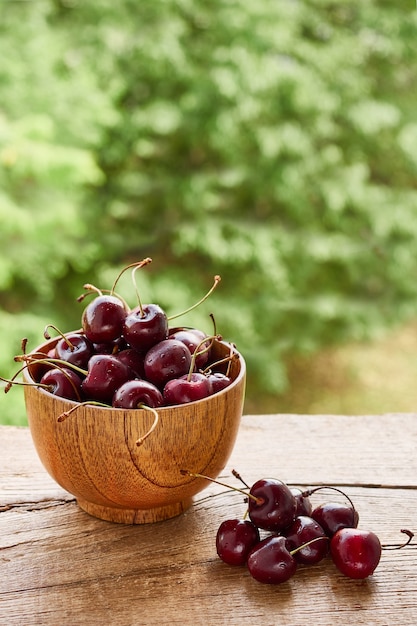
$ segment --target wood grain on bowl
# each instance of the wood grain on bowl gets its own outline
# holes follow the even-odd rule
[[[231,364],[232,383],[222,391],[199,401],[157,409],[159,418],[153,432],[138,446],[136,441],[150,430],[156,416],[148,409],[118,409],[81,404],[62,422],[58,421],[59,416],[73,407],[76,403],[60,398],[37,386],[25,385],[25,402],[31,434],[40,459],[46,469],[59,485],[75,496],[80,507],[96,517],[123,523],[141,523],[157,521],[178,515],[190,506],[195,495],[207,486],[207,480],[180,474],[183,469],[215,478],[225,466],[232,452],[238,431],[244,402],[246,371],[244,360],[240,354]],[[226,358],[230,351],[230,344],[216,340],[213,347],[216,359]],[[37,373],[30,366],[24,374],[26,383],[32,381]],[[36,352],[47,352],[54,344],[50,341],[37,348]]]

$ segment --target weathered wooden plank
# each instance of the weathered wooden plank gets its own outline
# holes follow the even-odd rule
[[[251,481],[260,475],[273,475],[289,482],[307,484],[321,483],[344,484],[362,484],[415,487],[417,483],[415,444],[417,440],[417,414],[389,414],[377,416],[327,416],[305,415],[244,416],[236,447],[229,466],[236,465],[238,470]],[[28,429],[0,426],[0,507],[10,503],[61,498],[65,493],[44,471],[32,443]]]
[[[70,495],[59,487],[56,483],[45,471],[40,462],[32,442],[28,428],[20,427],[0,426],[0,509],[18,503],[34,502],[61,499],[73,499]]]
[[[374,575],[365,581],[353,581],[340,575],[329,560],[311,568],[300,567],[294,578],[282,585],[273,587],[255,582],[243,568],[232,568],[222,563],[215,553],[215,534],[222,519],[243,515],[246,507],[243,496],[211,484],[184,515],[160,523],[134,526],[114,524],[95,519],[79,509],[71,496],[57,486],[45,473],[36,455],[27,429],[0,427],[0,572],[0,624],[27,626],[111,624],[115,626],[166,624],[266,624],[336,626],[351,621],[357,625],[400,626],[416,625],[417,617],[417,543],[403,550],[384,551],[380,565]],[[402,541],[401,528],[416,530],[417,492],[417,462],[414,451],[416,440],[417,416],[277,416],[245,416],[233,455],[222,476],[225,481],[238,484],[230,472],[235,467],[250,482],[266,475],[274,475],[293,484],[308,485],[319,483],[341,485],[353,500],[360,514],[360,526],[376,531],[384,544]],[[339,497],[326,491],[313,495],[315,502]]]
[[[366,581],[353,581],[339,575],[329,560],[313,568],[300,568],[295,577],[280,587],[273,588],[254,582],[243,568],[231,568],[220,562],[215,553],[214,537],[219,523],[227,517],[241,514],[244,507],[240,499],[229,493],[196,504],[185,516],[154,525],[138,526],[114,525],[91,518],[72,503],[34,510],[14,509],[0,516],[0,531],[3,538],[11,527],[13,539],[1,550],[2,574],[0,585],[1,616],[7,615],[7,624],[103,624],[111,615],[111,623],[117,625],[133,624],[204,623],[209,618],[209,624],[258,623],[309,624],[313,622],[332,626],[352,614],[357,624],[414,625],[417,612],[416,546],[399,551],[386,551],[373,577]],[[417,498],[411,490],[359,489],[349,491],[361,513],[361,526],[373,528],[383,540],[389,543],[399,539],[399,522],[412,520],[417,506]],[[396,512],[386,528],[386,509]]]

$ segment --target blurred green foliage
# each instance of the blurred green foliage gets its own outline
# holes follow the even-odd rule
[[[417,309],[417,116],[416,112],[417,16],[409,2],[376,0],[256,0],[140,0],[43,0],[23,2],[0,2],[0,326],[2,330],[1,373],[6,377],[17,371],[12,357],[19,352],[21,337],[29,337],[30,348],[41,342],[44,325],[54,322],[65,331],[79,327],[82,306],[75,301],[86,281],[108,289],[123,265],[150,255],[154,262],[137,277],[143,301],[157,301],[171,314],[188,307],[208,290],[216,273],[223,279],[209,301],[182,321],[211,331],[210,312],[215,314],[218,331],[238,345],[248,361],[248,397],[262,410],[262,396],[282,393],[286,384],[286,361],[292,355],[351,339],[360,340],[391,324],[414,317]],[[0,422],[25,423],[21,388],[0,399]],[[135,305],[133,286],[125,276],[120,285],[121,292]]]

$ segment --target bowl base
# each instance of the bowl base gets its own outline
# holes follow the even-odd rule
[[[164,506],[147,509],[128,509],[113,507],[108,507],[89,502],[78,497],[77,503],[80,508],[89,514],[95,517],[106,521],[127,524],[143,524],[156,522],[166,520],[179,515],[187,510],[192,505],[192,498]]]

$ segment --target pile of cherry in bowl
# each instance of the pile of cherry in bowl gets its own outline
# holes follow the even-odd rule
[[[329,555],[340,572],[349,578],[362,579],[372,575],[379,563],[382,549],[389,546],[382,546],[378,536],[372,531],[358,529],[359,516],[350,498],[336,487],[330,487],[346,497],[347,504],[337,501],[327,501],[313,508],[310,496],[324,487],[318,487],[303,491],[299,488],[291,487],[276,479],[267,478],[258,480],[250,488],[245,482],[247,509],[245,518],[228,519],[222,522],[217,532],[216,543],[217,554],[225,563],[235,566],[246,566],[252,577],[262,583],[277,584],[287,581],[294,575],[299,565],[314,565]],[[413,535],[410,531],[402,530],[409,537],[404,544],[392,547],[399,548],[409,544]],[[234,472],[235,476],[244,482],[238,473]]]
[[[176,405],[203,399],[227,387],[232,381],[228,374],[230,362],[239,355],[230,343],[230,356],[220,362],[212,362],[212,342],[221,338],[214,334],[210,336],[198,329],[170,327],[170,318],[158,304],[141,304],[139,297],[137,306],[130,308],[123,299],[114,292],[116,281],[108,293],[85,284],[86,291],[79,300],[92,295],[93,299],[86,305],[82,313],[80,330],[63,334],[47,354],[37,352],[15,358],[31,366],[31,372],[37,371],[36,384],[55,395],[78,402],[91,402],[119,408],[130,409],[148,407],[155,409],[159,407]],[[133,273],[150,262],[149,258],[128,266],[118,275],[130,267]],[[220,277],[216,276],[213,286],[203,299],[185,312],[189,311],[203,301],[220,281]],[[59,332],[52,324],[45,329],[45,338],[50,339],[48,328],[53,328]]]

